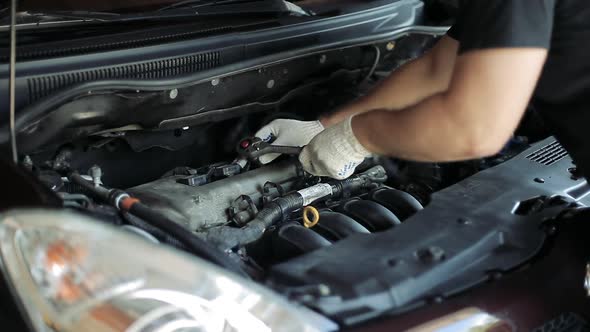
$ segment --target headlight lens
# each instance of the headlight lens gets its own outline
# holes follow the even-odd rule
[[[49,327],[58,331],[127,331],[131,332],[214,331],[324,331],[337,329],[332,322],[304,308],[292,305],[274,293],[252,282],[241,278],[198,258],[145,241],[138,237],[80,215],[65,211],[23,210],[0,215],[0,253],[2,257],[2,269],[34,328],[41,332]]]

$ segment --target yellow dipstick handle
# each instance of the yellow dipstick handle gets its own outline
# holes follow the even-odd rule
[[[320,216],[318,211],[315,207],[311,206],[305,206],[303,210],[303,225],[307,228],[311,228],[315,226],[319,221],[320,220]],[[311,218],[310,220],[310,216],[311,214]]]

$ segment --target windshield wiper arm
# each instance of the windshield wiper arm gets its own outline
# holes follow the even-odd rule
[[[159,11],[159,12],[183,7],[192,7],[200,5],[204,4],[202,3],[209,4],[214,4],[220,2],[217,0],[186,0],[182,1],[179,1],[169,5],[167,5],[156,10]],[[229,0],[232,1],[240,1],[238,0]]]
[[[117,13],[82,11],[25,11],[17,14],[17,27],[19,30],[24,29],[34,29],[44,27],[70,26],[75,25],[91,23],[97,23],[112,22],[117,19],[120,19],[123,15]],[[0,31],[7,31],[8,25],[7,17],[0,17]]]
[[[17,14],[17,19],[21,21],[33,21],[56,20],[65,20],[69,19],[76,20],[101,21],[105,21],[122,15],[117,13],[103,12],[81,11],[25,11]],[[2,11],[0,9],[0,14]]]
[[[223,4],[229,4],[234,3],[232,4],[243,2],[247,2],[250,0],[182,0],[169,5],[167,5],[158,9],[159,12],[173,9],[182,8],[196,8],[204,6],[211,6]]]
[[[310,15],[305,10],[289,2],[282,0],[183,0],[163,7],[157,10],[157,12],[169,12],[181,9],[190,9],[201,15],[206,14],[210,15],[215,14],[244,13],[285,13],[301,15]]]
[[[92,23],[98,24],[155,20],[178,19],[194,17],[219,16],[254,15],[295,15],[304,16],[309,14],[291,3],[281,0],[188,0],[183,4],[177,3],[176,7],[163,8],[158,11],[130,14],[123,14],[103,12],[69,11],[29,12],[19,13],[19,21],[17,25],[18,29],[67,26]],[[9,26],[0,18],[0,31],[6,30]]]

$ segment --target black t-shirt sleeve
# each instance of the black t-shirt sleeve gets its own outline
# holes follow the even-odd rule
[[[469,0],[464,6],[454,26],[449,30],[448,35],[460,42],[460,53],[480,49],[515,47],[531,47],[550,48],[555,8],[557,0]]]
[[[464,29],[464,17],[465,15],[463,14],[465,10],[463,9],[458,17],[452,27],[448,30],[447,35],[454,39],[458,41],[460,41],[462,32]]]

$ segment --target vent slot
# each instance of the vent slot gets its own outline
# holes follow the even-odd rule
[[[239,33],[274,27],[281,26],[275,19],[255,21],[249,17],[241,19],[232,19],[228,24],[220,25],[219,20],[215,19],[205,22],[192,23],[185,25],[173,25],[172,27],[146,30],[143,23],[136,27],[130,23],[125,25],[121,30],[123,32],[107,36],[102,29],[95,31],[84,31],[79,34],[72,32],[67,41],[52,35],[49,37],[38,40],[34,38],[29,39],[21,38],[17,52],[17,58],[21,61],[37,60],[80,55],[119,50],[131,49],[176,42],[191,41],[201,38],[226,35],[232,33]],[[9,51],[7,47],[0,47],[0,63],[7,63]],[[140,31],[132,31],[139,27]]]
[[[207,36],[224,33],[229,33],[235,30],[234,27],[220,27],[217,28],[199,31],[194,31],[169,35],[149,37],[138,39],[118,41],[98,41],[93,44],[86,44],[86,42],[80,46],[70,47],[62,47],[49,44],[45,47],[23,47],[24,50],[19,50],[17,57],[21,60],[35,60],[49,58],[62,57],[89,54],[99,52],[104,52],[125,49],[137,48],[166,43],[186,40],[203,36]],[[0,61],[6,61],[8,57],[0,57]]]
[[[79,83],[109,79],[159,79],[183,75],[218,67],[221,63],[221,59],[220,52],[210,52],[163,60],[133,64],[129,65],[108,67],[86,71],[69,72],[64,74],[31,78],[27,80],[28,85],[30,102],[40,99],[54,92]]]
[[[556,141],[532,153],[526,157],[527,159],[540,164],[547,166],[549,166],[565,158],[568,154],[566,150]]]

